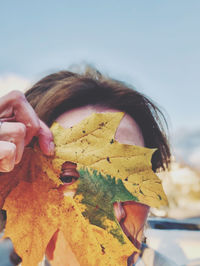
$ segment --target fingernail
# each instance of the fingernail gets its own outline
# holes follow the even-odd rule
[[[1,165],[1,172],[11,172],[14,168],[15,164],[16,163],[12,162],[11,163],[3,165]]]
[[[49,153],[50,155],[54,155],[54,152],[55,146],[53,141],[52,140],[49,144]]]

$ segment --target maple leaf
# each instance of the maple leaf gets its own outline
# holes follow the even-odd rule
[[[150,161],[153,151],[145,148],[121,144],[114,140],[115,132],[123,114],[119,113],[106,113],[104,114],[95,114],[87,118],[77,125],[68,129],[64,129],[56,123],[52,127],[56,148],[56,154],[54,158],[46,158],[38,149],[27,148],[21,162],[11,173],[0,175],[0,203],[7,212],[7,220],[4,237],[10,237],[18,254],[22,259],[22,265],[37,265],[42,259],[49,241],[56,232],[60,231],[71,249],[80,265],[127,265],[127,259],[134,251],[138,251],[128,239],[122,230],[114,215],[113,202],[132,200],[154,206],[158,206],[166,203],[166,197],[162,189],[161,182],[152,171]],[[60,177],[62,166],[66,161],[76,163],[80,177],[73,185],[69,186],[69,190],[73,188],[76,192],[74,198],[64,196]]]
[[[52,127],[52,131],[55,137],[56,149],[56,158],[52,161],[56,168],[67,160],[78,164],[78,170],[83,166],[100,171],[104,176],[109,175],[116,178],[118,180],[122,180],[124,185],[127,189],[135,198],[135,200],[152,207],[159,207],[167,204],[167,199],[162,187],[161,181],[152,170],[151,162],[151,158],[156,149],[151,149],[132,145],[122,144],[116,141],[115,140],[115,132],[124,114],[122,113],[94,113],[80,123],[73,127],[65,129],[57,123],[54,123]]]

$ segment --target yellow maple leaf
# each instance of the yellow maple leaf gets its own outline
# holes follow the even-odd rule
[[[52,236],[59,230],[72,250],[79,264],[83,266],[104,265],[127,265],[127,259],[134,251],[138,251],[128,239],[121,229],[114,215],[113,206],[114,201],[122,201],[133,200],[153,206],[158,206],[166,203],[166,197],[162,189],[160,181],[151,169],[150,159],[153,151],[145,148],[117,143],[114,139],[116,129],[123,115],[122,113],[93,114],[77,125],[69,129],[64,129],[56,123],[52,127],[56,148],[56,154],[54,158],[47,158],[37,149],[27,148],[21,162],[11,173],[0,175],[0,203],[7,212],[7,222],[4,237],[10,237],[14,245],[16,251],[22,259],[22,265],[35,266],[42,260],[47,246]],[[74,198],[64,196],[61,188],[62,184],[60,177],[62,166],[66,161],[76,163],[80,178],[69,189],[73,187],[76,191]]]
[[[78,170],[83,166],[86,166],[99,171],[103,174],[112,176],[123,181],[123,183],[128,190],[138,199],[137,201],[152,207],[159,207],[167,204],[167,199],[162,187],[161,181],[152,170],[151,160],[152,155],[156,150],[137,146],[118,143],[114,138],[116,130],[123,116],[123,113],[94,113],[75,126],[68,129],[65,129],[57,123],[54,123],[52,127],[52,131],[55,137],[56,149],[56,157],[53,161],[53,164],[56,170],[65,160],[70,161],[78,164]]]

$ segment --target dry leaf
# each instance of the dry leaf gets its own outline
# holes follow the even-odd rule
[[[133,196],[131,200],[135,200],[152,207],[159,207],[167,204],[167,199],[162,187],[161,181],[152,170],[151,165],[151,157],[155,150],[137,146],[122,144],[114,140],[116,130],[123,116],[123,113],[95,113],[82,121],[82,122],[71,128],[65,129],[55,122],[52,127],[52,131],[55,137],[56,149],[56,159],[52,160],[56,170],[57,167],[66,161],[77,163],[79,169],[84,166],[100,171],[104,176],[108,175],[116,178],[116,182],[122,182],[127,189]],[[125,201],[120,199],[115,198],[116,201]]]
[[[38,149],[27,148],[21,163],[11,173],[0,175],[0,202],[7,213],[7,223],[4,237],[10,237],[14,245],[16,251],[23,260],[22,265],[36,266],[42,259],[49,241],[56,232],[61,232],[79,264],[83,266],[104,265],[127,265],[127,259],[136,249],[123,232],[114,215],[113,202],[132,200],[156,207],[167,202],[166,197],[162,189],[161,182],[152,171],[150,162],[153,151],[150,149],[117,143],[114,139],[115,132],[123,115],[122,113],[106,113],[104,114],[94,114],[72,128],[64,129],[56,123],[52,126],[56,147],[56,155],[54,159],[43,156]],[[74,198],[64,196],[60,177],[62,166],[67,161],[76,163],[80,178],[72,185],[67,190],[77,190]]]

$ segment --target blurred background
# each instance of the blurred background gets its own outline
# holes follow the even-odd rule
[[[131,84],[152,99],[160,106],[167,118],[169,126],[169,132],[173,155],[173,162],[170,172],[160,174],[166,192],[169,198],[169,208],[161,210],[152,210],[152,216],[165,217],[165,223],[169,219],[178,219],[182,223],[200,225],[200,109],[199,105],[200,97],[200,77],[199,73],[200,65],[200,0],[141,1],[127,0],[108,0],[94,1],[90,0],[58,1],[49,0],[37,1],[13,1],[9,0],[0,2],[0,97],[11,90],[16,89],[24,91],[41,78],[50,73],[69,68],[75,64],[81,64],[88,63],[93,65],[103,73]],[[165,236],[155,234],[150,230],[149,236],[152,247],[170,256],[175,256],[175,261],[181,265],[192,262],[199,258],[200,242],[200,233],[197,229],[193,231],[188,231],[182,236],[173,236],[173,242]],[[159,248],[164,238],[166,243],[166,248]],[[151,226],[155,228],[155,221]]]

